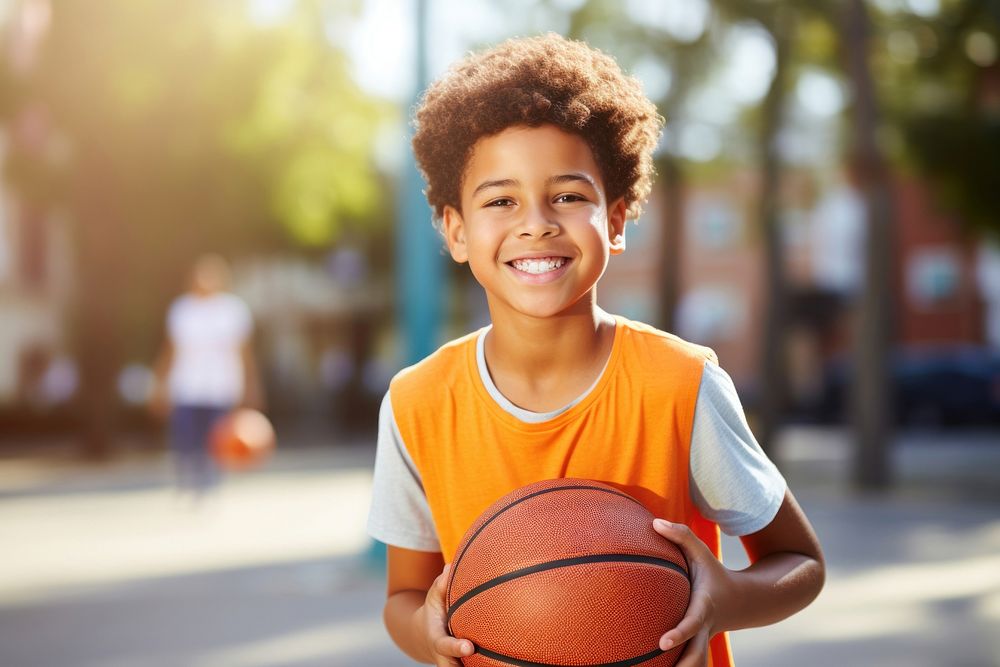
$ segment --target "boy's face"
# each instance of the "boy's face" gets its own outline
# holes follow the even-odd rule
[[[607,202],[601,175],[590,148],[582,138],[548,124],[537,127],[516,126],[476,142],[465,171],[461,194],[461,213],[449,206],[444,210],[443,227],[448,247],[455,262],[467,262],[479,283],[484,287],[495,319],[500,309],[541,318],[591,309],[594,303],[594,287],[604,271],[610,254],[619,254],[624,248],[625,205],[623,199]]]

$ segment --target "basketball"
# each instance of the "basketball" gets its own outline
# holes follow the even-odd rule
[[[210,435],[210,449],[213,457],[222,468],[230,470],[243,470],[259,464],[271,454],[275,446],[275,432],[269,420],[260,411],[242,408],[233,411],[222,417],[213,425]]]
[[[653,515],[630,495],[602,483],[580,479],[556,479],[535,483],[515,490],[490,506],[466,533],[452,563],[446,596],[448,628],[452,635],[473,642],[477,652],[461,659],[464,665],[473,667],[619,665],[650,667],[671,667],[679,659],[683,644],[665,652],[658,649],[659,638],[683,618],[690,598],[690,580],[686,561],[679,548],[652,529]]]

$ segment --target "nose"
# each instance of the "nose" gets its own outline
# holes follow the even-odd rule
[[[551,212],[540,206],[534,206],[527,209],[525,214],[518,227],[517,232],[518,237],[526,239],[537,238],[547,238],[558,235],[560,229],[559,225],[551,214]]]

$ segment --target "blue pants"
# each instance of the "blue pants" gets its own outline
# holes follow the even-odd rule
[[[191,490],[197,493],[205,492],[218,483],[219,471],[210,454],[209,447],[209,435],[212,427],[218,419],[229,412],[231,408],[216,406],[188,405],[177,405],[172,408],[169,422],[170,442],[174,455],[178,487],[184,490]]]

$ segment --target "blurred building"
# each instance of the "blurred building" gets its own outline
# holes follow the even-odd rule
[[[390,291],[385,281],[370,274],[365,251],[342,242],[325,257],[237,258],[232,289],[247,300],[255,316],[257,353],[273,412],[295,418],[304,415],[330,415],[343,422],[355,419],[376,423],[372,415],[396,365],[393,341],[378,336],[390,311]],[[60,427],[61,421],[52,417],[69,413],[79,386],[77,362],[71,349],[75,273],[70,221],[58,212],[33,205],[0,181],[0,421]],[[52,19],[50,0],[13,0],[0,4],[0,58],[15,80],[31,71]],[[8,116],[0,118],[0,171],[6,171],[20,159],[57,160],[65,148],[43,105],[21,98]],[[152,349],[148,358],[126,358],[117,378],[122,406],[139,414],[150,389]]]
[[[17,406],[44,412],[64,404],[72,398],[77,386],[76,368],[68,351],[65,337],[67,305],[71,296],[71,252],[66,223],[62,218],[14,196],[9,187],[0,181],[0,340],[0,410]],[[12,76],[22,75],[33,67],[40,42],[47,31],[52,11],[47,0],[22,0],[0,5],[0,25],[4,48],[0,54]],[[17,154],[48,153],[53,147],[53,135],[44,107],[28,103],[12,110],[11,116],[0,125],[0,169],[4,169]]]
[[[949,343],[988,343],[984,315],[985,295],[981,285],[976,280],[977,249],[985,242],[962,234],[957,219],[936,207],[927,189],[910,179],[897,184],[896,195],[899,224],[897,228],[897,295],[900,306],[897,339],[903,345]]]
[[[822,181],[811,171],[788,170],[780,192],[786,275],[790,286],[786,345],[792,394],[807,402],[818,397],[829,362],[846,356],[851,346],[855,300],[864,283],[864,203],[860,195],[841,174]],[[765,269],[760,234],[756,228],[757,176],[751,171],[732,171],[714,182],[699,182],[687,187],[684,204],[684,225],[681,235],[681,288],[676,314],[676,333],[689,340],[711,346],[740,389],[752,400],[762,341]],[[900,178],[895,185],[896,234],[893,279],[896,308],[894,339],[897,347],[1000,347],[987,314],[989,305],[1000,299],[1000,279],[1000,252],[964,232],[959,220],[935,206],[927,185],[911,178]],[[602,305],[612,311],[647,321],[655,320],[662,234],[661,207],[655,193],[641,221],[627,230],[627,252],[612,260],[598,296]]]
[[[232,289],[246,301],[254,315],[256,348],[268,395],[268,408],[275,415],[325,417],[346,428],[375,425],[378,405],[397,366],[395,341],[383,333],[391,330],[384,325],[392,312],[389,276],[372,276],[365,253],[349,243],[343,243],[330,252],[323,262],[297,256],[246,258],[235,263]]]

